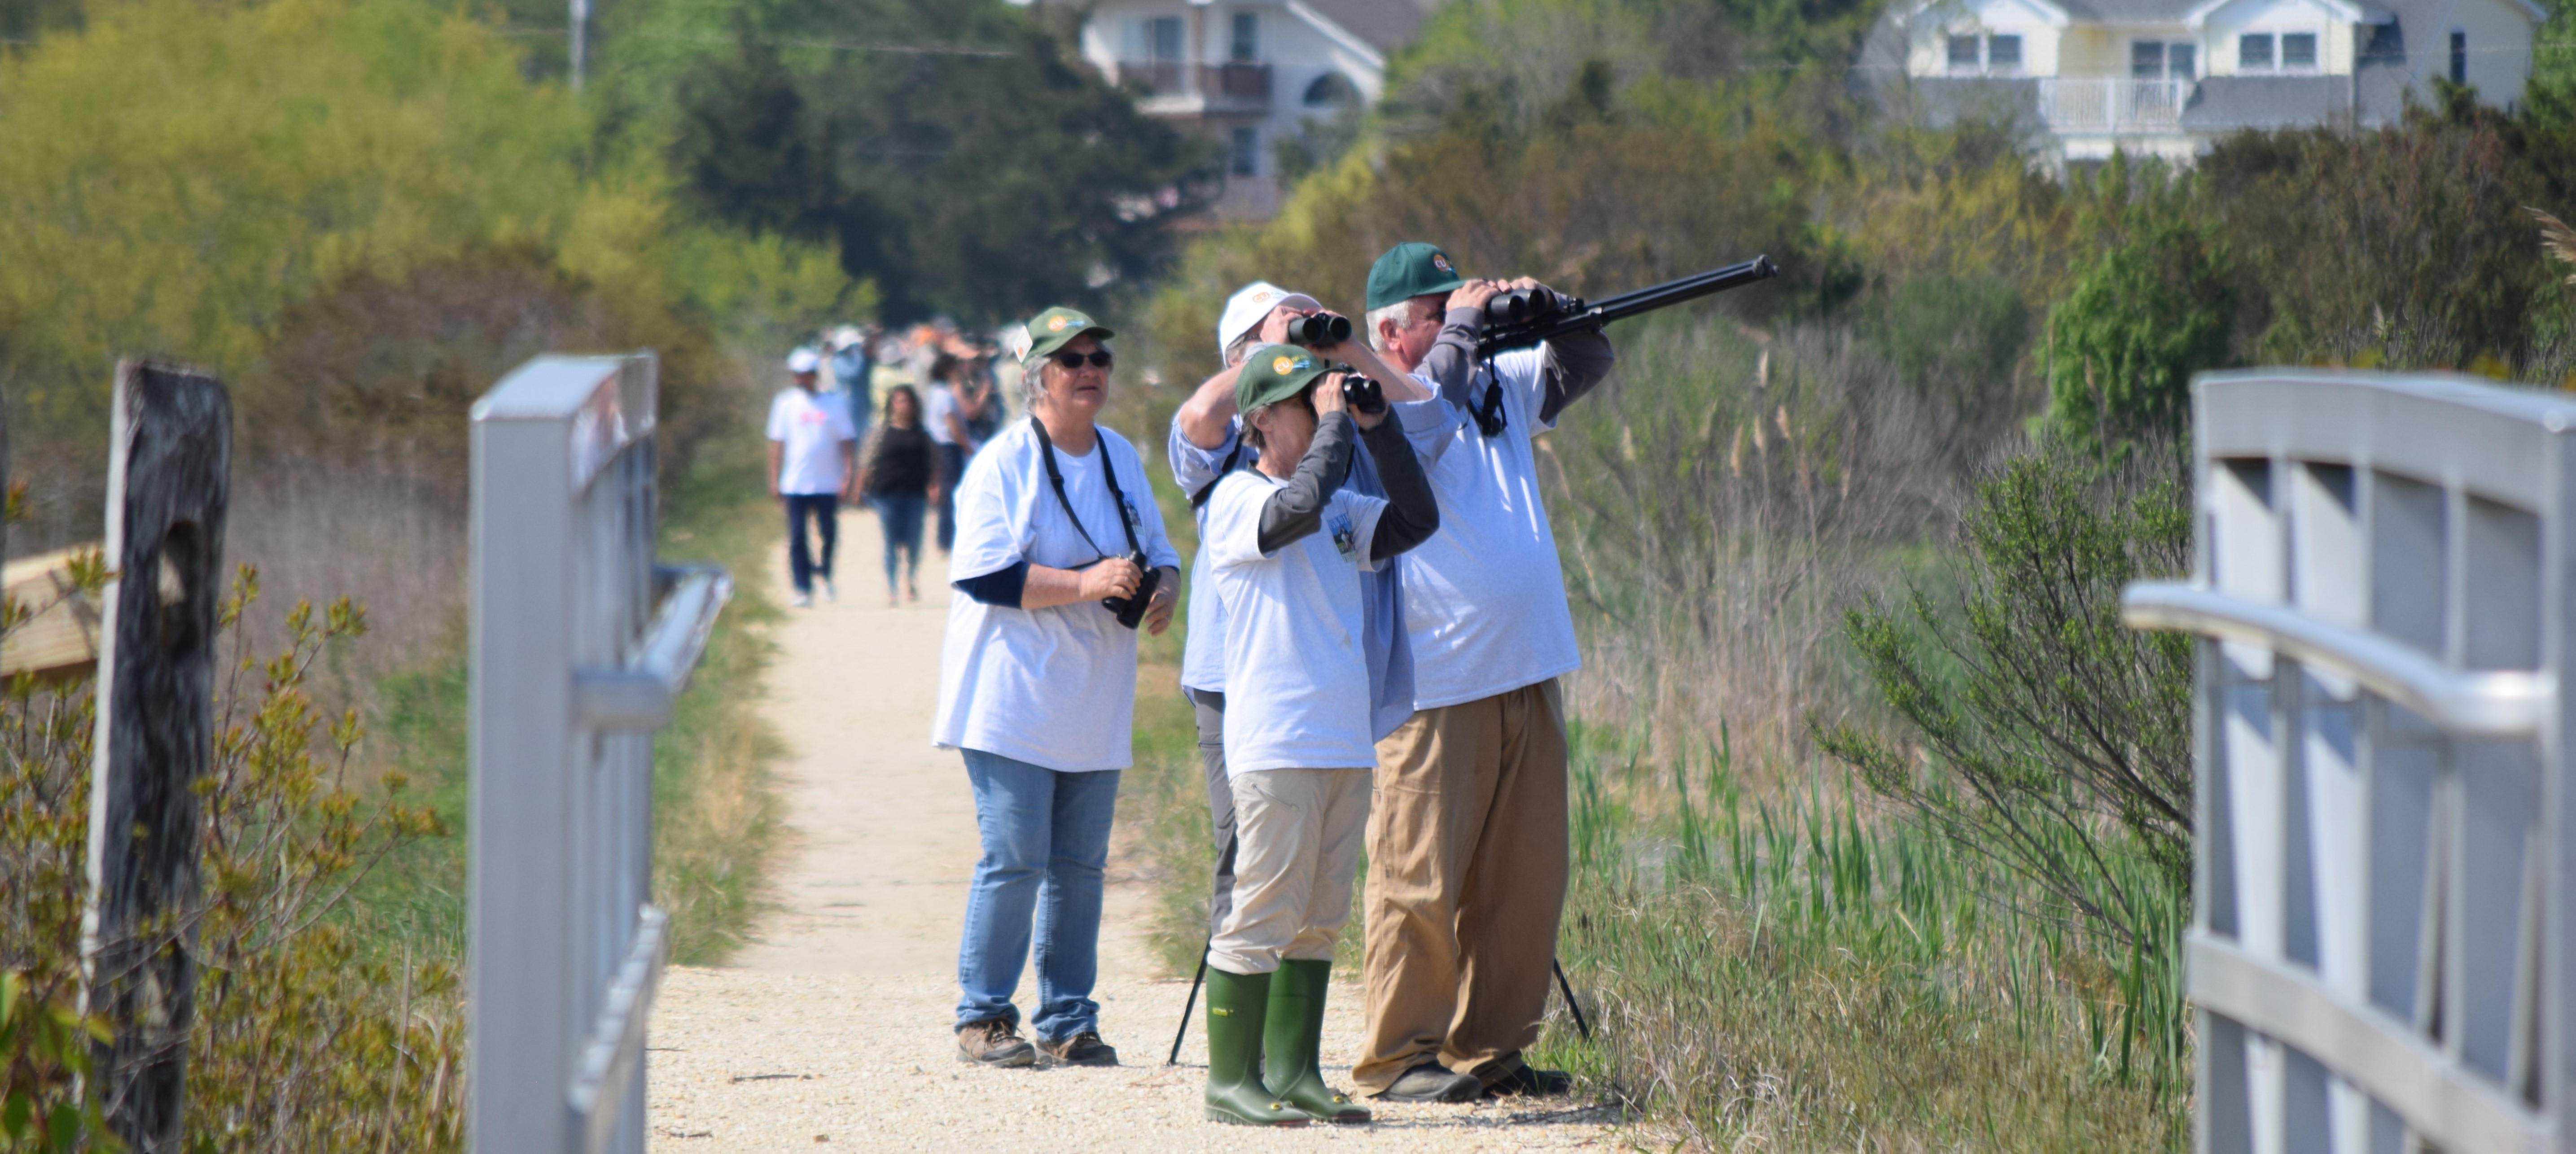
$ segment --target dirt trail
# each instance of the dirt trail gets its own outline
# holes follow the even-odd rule
[[[948,590],[937,554],[924,566],[921,603],[886,607],[874,516],[843,513],[839,600],[792,612],[779,629],[764,713],[790,747],[779,776],[792,838],[772,885],[776,908],[731,967],[674,969],[656,1013],[651,1041],[651,1148],[676,1154],[767,1151],[855,1143],[900,1150],[1505,1150],[1625,1148],[1618,1133],[1584,1112],[1506,1107],[1382,1107],[1377,1126],[1264,1132],[1207,1123],[1198,1116],[1205,1041],[1194,1024],[1179,1068],[1162,1066],[1188,983],[1157,978],[1143,940],[1149,894],[1124,864],[1114,859],[1102,941],[1102,1031],[1127,1064],[1113,1069],[982,1070],[953,1061],[954,962],[967,882],[978,851],[972,797],[956,755],[928,745]],[[1356,987],[1337,987],[1324,1050],[1328,1076],[1344,1085],[1360,1027]],[[1032,974],[1018,993],[1024,1012],[1035,998]],[[783,555],[765,578],[785,589]]]

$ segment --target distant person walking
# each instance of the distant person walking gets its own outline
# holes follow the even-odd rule
[[[846,406],[818,394],[820,357],[810,349],[800,348],[791,353],[786,362],[795,384],[774,397],[767,425],[767,472],[770,495],[783,501],[787,517],[789,562],[795,607],[811,606],[814,582],[819,576],[826,598],[837,598],[831,576],[837,537],[837,503],[854,471],[856,436]],[[807,518],[815,519],[820,546],[819,565],[809,547],[806,529]]]
[[[884,561],[889,607],[896,605],[899,552],[902,556],[901,591],[904,598],[918,603],[917,576],[927,502],[941,498],[950,482],[941,458],[923,427],[920,397],[910,385],[896,385],[887,393],[886,418],[863,458],[854,489],[876,510],[884,543]]]
[[[829,363],[838,391],[849,411],[849,417],[856,439],[865,443],[874,419],[874,399],[871,380],[873,369],[869,334],[853,326],[841,325],[831,333],[825,346],[830,350]]]
[[[963,477],[967,461],[980,446],[969,425],[992,401],[989,384],[981,391],[961,390],[955,380],[960,374],[961,361],[943,354],[932,363],[925,405],[925,424],[930,439],[936,444],[945,476]],[[944,555],[952,550],[956,531],[956,503],[953,491],[937,501],[937,546]]]

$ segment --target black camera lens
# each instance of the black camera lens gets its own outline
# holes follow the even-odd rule
[[[1338,344],[1349,339],[1353,331],[1351,323],[1346,317],[1327,313],[1319,313],[1298,318],[1289,324],[1288,339],[1290,343],[1306,346]]]

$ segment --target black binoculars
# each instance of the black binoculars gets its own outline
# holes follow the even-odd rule
[[[1345,317],[1328,313],[1317,313],[1297,318],[1289,322],[1286,339],[1288,343],[1309,347],[1339,344],[1349,339],[1354,331],[1351,322]]]
[[[1487,324],[1508,324],[1569,311],[1579,311],[1583,306],[1579,299],[1566,297],[1542,287],[1509,290],[1495,294],[1484,304],[1484,316]]]
[[[1137,629],[1161,578],[1161,571],[1153,566],[1144,554],[1137,552],[1129,555],[1126,559],[1139,568],[1141,575],[1136,591],[1128,597],[1103,598],[1101,604],[1112,613],[1119,625],[1130,630]]]
[[[1346,373],[1342,379],[1341,386],[1345,407],[1351,411],[1374,416],[1384,411],[1386,407],[1382,386],[1374,379]]]

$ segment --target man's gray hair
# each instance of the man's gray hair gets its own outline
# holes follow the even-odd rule
[[[1256,326],[1233,340],[1224,350],[1223,360],[1226,365],[1231,366],[1239,363],[1246,354],[1260,343],[1260,329]]]
[[[1377,309],[1369,310],[1364,316],[1369,342],[1373,350],[1383,353],[1388,350],[1382,322],[1393,321],[1399,329],[1407,327],[1410,317],[1410,297]]]

